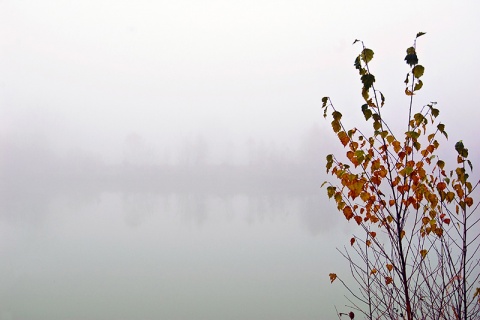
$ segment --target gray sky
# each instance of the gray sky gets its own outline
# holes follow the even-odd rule
[[[388,99],[383,111],[393,129],[405,130],[408,104],[403,82],[409,69],[403,60],[418,31],[428,32],[416,43],[421,64],[425,65],[424,86],[415,98],[416,108],[436,100],[450,138],[445,147],[453,161],[455,142],[462,139],[478,167],[480,100],[478,81],[480,58],[478,6],[477,1],[290,1],[82,0],[0,0],[0,260],[8,262],[0,265],[0,318],[63,319],[76,315],[84,319],[155,318],[208,319],[333,319],[333,304],[341,305],[339,286],[330,286],[327,273],[347,267],[333,248],[348,243],[352,230],[319,187],[324,177],[323,156],[340,149],[328,122],[322,118],[321,97],[328,95],[343,113],[346,126],[363,126],[361,84],[353,63],[361,47],[351,43],[358,38],[376,52],[371,68],[377,79],[376,86]],[[194,171],[179,169],[122,166],[125,161],[140,164],[188,164],[204,158],[214,163],[254,163],[253,167],[194,167]]]
[[[407,106],[402,84],[408,67],[403,62],[405,51],[418,31],[428,32],[418,43],[419,58],[426,68],[424,87],[417,97],[419,106],[437,100],[452,140],[463,138],[468,147],[478,142],[468,136],[462,121],[474,127],[480,114],[475,104],[479,99],[477,75],[479,69],[478,6],[475,1],[409,1],[397,2],[375,1],[209,1],[47,1],[0,1],[0,134],[4,139],[37,140],[50,145],[57,153],[90,152],[108,162],[119,162],[123,146],[128,135],[136,134],[154,150],[170,150],[190,136],[192,140],[199,134],[223,149],[227,140],[242,143],[249,138],[279,141],[294,146],[302,134],[315,123],[328,127],[321,116],[320,101],[322,96],[329,95],[344,112],[354,110],[353,119],[360,117],[360,84],[352,63],[360,47],[351,45],[354,39],[362,39],[376,54],[372,65],[378,86],[386,95],[388,112],[393,114]],[[326,127],[326,138],[334,137]]]

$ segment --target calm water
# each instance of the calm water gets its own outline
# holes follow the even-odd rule
[[[335,213],[323,207],[326,199],[320,189],[317,195],[269,195],[237,194],[227,195],[176,193],[166,194],[150,192],[137,193],[78,191],[68,194],[60,192],[45,194],[41,189],[23,194],[18,190],[3,192],[0,227],[0,319],[207,319],[331,319],[335,317],[334,304],[342,306],[340,286],[329,284],[328,274],[341,266],[343,262],[334,248],[343,242],[338,237],[346,232],[336,225],[339,220]]]

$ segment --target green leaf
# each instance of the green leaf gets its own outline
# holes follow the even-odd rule
[[[458,141],[455,145],[455,149],[459,154],[461,150],[464,149],[464,145],[461,139],[460,141]]]
[[[364,85],[364,88],[365,90],[369,90],[373,85],[373,84],[375,81],[375,76],[371,74],[366,74],[361,77],[361,80]]]
[[[406,176],[409,176],[413,171],[413,167],[407,166],[406,168],[405,166],[404,172]]]
[[[407,137],[409,137],[415,140],[419,138],[420,134],[418,132],[414,131],[409,131],[405,133]]]
[[[368,101],[369,97],[369,94],[367,89],[364,88],[366,87],[362,88],[362,97],[366,100],[364,101]]]
[[[455,149],[461,157],[467,158],[468,156],[468,149],[465,148],[463,143],[461,139],[460,142],[459,140],[455,145]]]
[[[417,38],[426,34],[426,32],[418,32],[416,36],[416,38]]]
[[[448,139],[448,135],[446,131],[444,130],[445,126],[445,125],[441,123],[437,125],[437,129]]]
[[[414,53],[409,53],[411,54],[407,54],[407,55],[404,60],[405,60],[408,65],[412,66],[418,64],[418,58],[416,54]],[[408,50],[407,51],[408,53]]]
[[[357,56],[354,62],[354,65],[357,70],[361,70],[362,69],[360,60],[360,56]]]
[[[361,108],[363,113],[366,120],[370,120],[369,119],[372,115],[372,111],[370,110],[368,105],[367,104],[363,104]]]
[[[373,127],[375,130],[379,130],[381,127],[381,123],[379,121],[375,121],[373,124]]]
[[[437,162],[437,166],[441,169],[443,170],[445,165],[445,162],[442,160],[438,160]]]
[[[416,140],[413,144],[414,147],[417,151],[420,150],[421,146],[421,144],[417,141]]]
[[[323,115],[325,119],[327,116],[327,105],[329,98],[327,97],[323,97],[322,100],[322,109],[324,109],[324,112]]]
[[[473,168],[472,164],[470,160],[467,160],[468,165],[469,163],[470,170],[473,170]]]
[[[420,80],[419,79],[416,85],[415,83],[414,90],[415,91],[416,91],[420,90],[423,86],[423,82]]]
[[[352,129],[348,130],[347,134],[349,138],[352,138],[356,131],[355,127],[354,129]]]
[[[327,162],[326,166],[327,172],[328,173],[333,164],[333,154],[329,154],[328,156],[327,154],[326,160],[327,158]]]
[[[408,49],[407,47],[406,53],[409,54],[416,54],[415,48],[413,47],[409,47]]]
[[[360,164],[364,161],[365,157],[364,158],[365,154],[364,151],[360,150],[356,150],[355,152],[355,156],[359,164]]]
[[[332,128],[335,133],[339,132],[341,130],[341,126],[339,122],[340,121],[335,120],[334,119],[331,123]]]
[[[420,78],[424,73],[424,67],[421,65],[416,65],[412,70],[413,75],[417,78]]]
[[[374,54],[373,50],[366,48],[362,51],[361,55],[361,59],[366,63],[367,63],[373,59]]]
[[[334,186],[331,186],[327,187],[327,193],[329,198],[332,198],[334,196],[336,189]]]
[[[426,119],[424,117],[421,113],[416,113],[414,116],[414,118],[416,126],[420,125],[423,121],[424,123]]]

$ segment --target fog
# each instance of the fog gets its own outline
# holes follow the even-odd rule
[[[342,151],[321,108],[321,97],[329,95],[349,126],[362,126],[360,83],[353,62],[361,47],[351,43],[358,38],[376,52],[371,66],[378,87],[388,99],[383,111],[395,130],[403,131],[406,124],[396,118],[405,115],[409,104],[402,85],[408,70],[403,57],[418,31],[428,32],[416,42],[420,61],[425,67],[424,86],[415,98],[415,108],[436,100],[449,136],[441,153],[448,160],[454,160],[453,144],[462,138],[474,165],[479,159],[478,123],[480,93],[477,80],[480,61],[478,6],[472,2],[405,1],[401,3],[342,1],[149,1],[7,1],[0,1],[0,256],[0,319],[333,319],[335,308],[345,304],[341,288],[328,282],[329,271],[349,272],[335,248],[344,246],[351,230],[319,187],[325,179],[325,154]]]

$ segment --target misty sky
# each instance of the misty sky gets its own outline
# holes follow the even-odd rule
[[[418,43],[419,61],[426,67],[424,86],[417,99],[418,106],[436,100],[452,141],[462,138],[468,147],[478,146],[477,139],[469,136],[468,125],[475,128],[480,111],[476,105],[479,100],[478,79],[480,46],[477,33],[480,28],[478,5],[473,1],[405,1],[393,3],[382,1],[359,2],[355,1],[108,1],[25,1],[0,1],[0,133],[2,140],[48,145],[57,154],[89,154],[109,163],[120,162],[129,137],[141,139],[153,152],[167,157],[182,145],[201,136],[211,146],[211,150],[239,149],[250,139],[283,143],[293,147],[312,125],[320,124],[327,140],[333,137],[321,115],[320,98],[329,94],[340,110],[357,112],[346,120],[361,117],[359,107],[362,103],[358,76],[352,65],[360,47],[351,45],[354,39],[362,39],[376,54],[372,65],[378,86],[387,97],[387,114],[392,115],[408,107],[403,85],[407,67],[403,60],[405,51],[418,31],[428,32]]]

